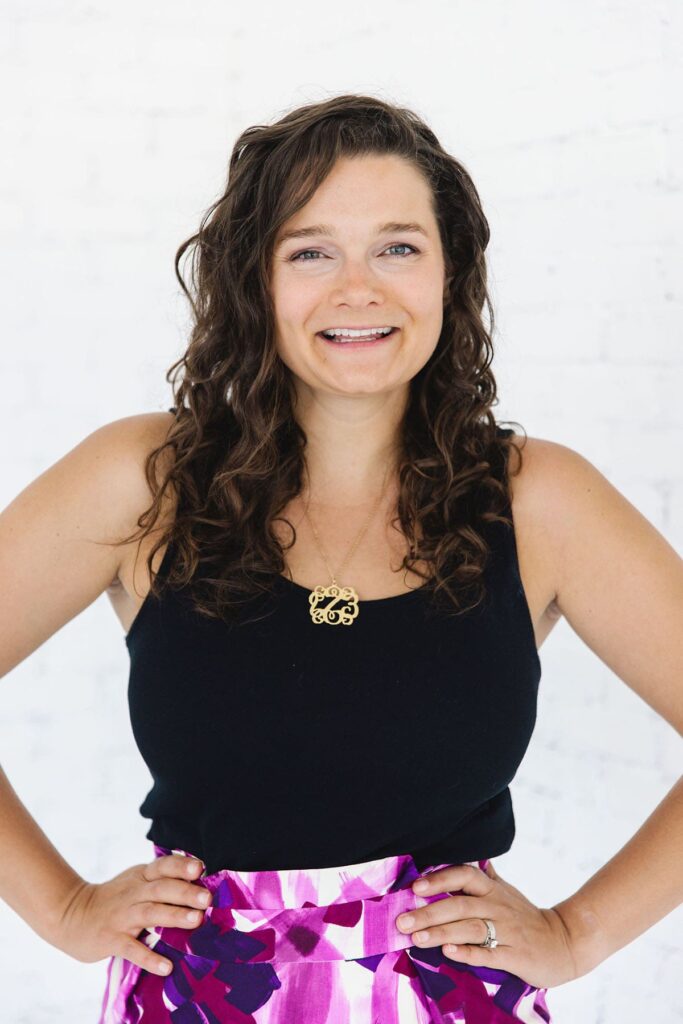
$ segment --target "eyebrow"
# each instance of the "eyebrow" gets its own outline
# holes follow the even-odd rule
[[[335,237],[335,229],[330,225],[321,224],[289,230],[282,234],[276,243],[278,247],[288,240],[299,238],[308,238],[314,236],[324,236]],[[391,221],[376,226],[376,235],[387,233],[404,233],[409,232],[422,234],[428,238],[428,232],[417,222],[405,222]]]

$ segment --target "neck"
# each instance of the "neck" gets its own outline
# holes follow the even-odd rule
[[[310,502],[310,508],[357,508],[370,506],[378,497],[381,490],[391,490],[397,462],[399,429],[404,410],[403,397],[392,394],[354,398],[304,392],[297,402],[297,419],[306,435],[304,495]]]

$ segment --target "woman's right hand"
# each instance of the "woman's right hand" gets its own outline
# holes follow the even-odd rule
[[[203,921],[203,911],[211,900],[207,889],[189,881],[199,877],[203,868],[202,862],[195,858],[173,854],[157,857],[150,863],[131,866],[111,879],[101,883],[85,883],[73,896],[62,917],[53,944],[80,962],[94,962],[110,956],[120,956],[152,973],[167,975],[173,965],[170,960],[157,954],[136,937],[143,931],[157,926],[195,928]],[[198,916],[192,920],[188,918],[189,907]],[[209,900],[201,901],[202,896],[208,896]]]

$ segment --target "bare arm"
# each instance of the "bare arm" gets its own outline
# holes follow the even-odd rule
[[[559,913],[573,938],[581,975],[589,972],[614,953],[634,940],[683,902],[683,880],[681,868],[683,845],[683,775],[675,784],[631,839],[572,896],[555,905],[553,909]]]
[[[167,413],[154,413],[124,418],[99,428],[26,487],[0,514],[0,678],[4,676],[105,591],[117,575],[125,549],[112,544],[135,530],[138,515],[152,502],[143,467],[145,452],[161,443],[169,422]],[[0,897],[40,936],[51,943],[57,924],[75,893],[86,883],[61,856],[23,804],[0,767]]]
[[[59,920],[74,894],[86,882],[70,866],[56,849],[20,800],[0,766],[0,856],[3,866],[0,876],[0,897],[42,938],[51,943]]]
[[[683,634],[680,629],[683,606],[683,560],[651,523],[587,460],[574,451],[551,442],[536,442],[528,464],[539,485],[535,491],[558,541],[557,605],[575,632],[618,678],[683,736]],[[637,937],[683,902],[683,873],[680,868],[683,845],[683,780],[678,780],[627,844],[574,894],[555,905],[572,937],[583,975]]]

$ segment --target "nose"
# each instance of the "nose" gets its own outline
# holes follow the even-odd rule
[[[365,261],[358,260],[356,261],[348,261],[334,285],[332,299],[336,302],[356,306],[361,306],[372,301],[380,303],[384,301],[384,293],[374,274]]]

